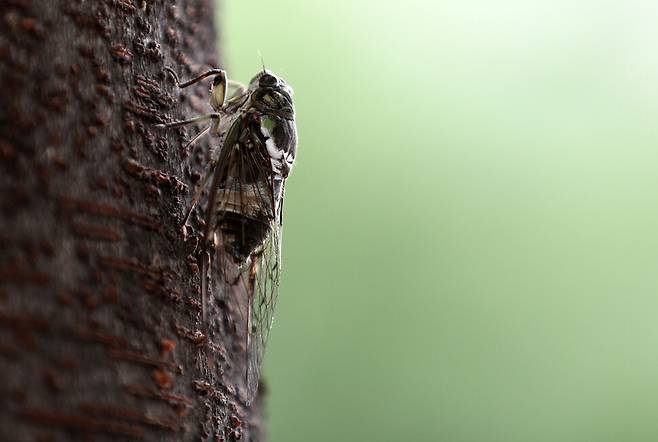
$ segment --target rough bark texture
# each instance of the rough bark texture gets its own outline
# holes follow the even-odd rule
[[[207,112],[207,83],[179,92],[163,68],[170,65],[183,79],[219,64],[215,49],[216,34],[213,25],[213,0],[3,0],[0,4],[0,325],[0,440],[14,441],[109,440],[261,440],[260,401],[246,408],[242,388],[244,345],[234,326],[232,305],[215,301],[220,313],[210,324],[202,325],[196,240],[200,222],[186,241],[180,233],[180,223],[207,156],[208,140],[192,156],[182,148],[197,129],[166,131],[154,128],[155,123]]]

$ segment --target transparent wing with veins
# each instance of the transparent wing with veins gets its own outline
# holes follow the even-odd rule
[[[281,261],[281,225],[277,219],[273,224],[270,233],[261,248],[252,254],[249,265],[249,280],[250,298],[247,346],[247,387],[249,400],[255,397],[258,387],[263,357],[273,320],[273,315],[277,298],[280,279]]]

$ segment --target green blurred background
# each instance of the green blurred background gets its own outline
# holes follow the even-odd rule
[[[294,86],[300,141],[297,164],[287,186],[284,243],[284,277],[265,366],[269,396],[268,416],[272,441],[658,441],[658,83],[658,4],[654,1],[535,1],[337,0],[330,2],[302,0],[224,0],[220,12],[222,43],[230,76],[247,82],[260,68],[259,49],[267,66]]]

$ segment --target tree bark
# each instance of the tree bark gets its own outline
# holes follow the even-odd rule
[[[213,0],[2,0],[0,7],[0,345],[0,439],[9,441],[114,440],[262,440],[261,401],[245,407],[243,386],[245,345],[234,323],[235,306],[214,300],[218,314],[209,324],[202,323],[198,250],[199,218],[186,240],[179,231],[195,184],[203,172],[211,139],[201,144],[194,156],[183,147],[197,129],[161,130],[154,124],[207,112],[208,83],[179,91],[163,67],[170,66],[184,79],[220,64],[215,51],[216,32],[213,23]]]

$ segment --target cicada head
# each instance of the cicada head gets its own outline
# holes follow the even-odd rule
[[[281,78],[269,70],[263,70],[256,75],[250,82],[249,87],[253,91],[252,96],[252,105],[262,112],[274,114],[294,121],[293,91],[291,87]]]

